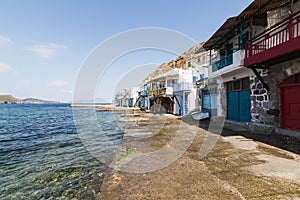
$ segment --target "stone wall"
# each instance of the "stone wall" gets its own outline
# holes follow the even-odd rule
[[[265,119],[267,115],[266,115],[267,110],[266,112],[267,106],[265,105],[270,103],[269,99],[269,95],[267,91],[264,87],[263,85],[255,75],[249,76],[250,80],[250,88],[251,92],[250,96],[251,104],[251,112],[250,110],[251,116],[251,121],[254,122],[262,123],[266,123],[266,121],[273,121]],[[266,69],[262,70],[258,70],[259,74],[266,80],[266,78],[268,75],[268,71],[269,70]]]
[[[280,126],[280,86],[279,88],[280,83],[290,76],[296,74],[300,72],[300,58],[271,66],[267,69],[262,70],[258,70],[260,74],[263,78],[270,88],[269,93],[263,86],[263,85],[255,75],[250,77],[251,102],[251,121],[258,123]]]

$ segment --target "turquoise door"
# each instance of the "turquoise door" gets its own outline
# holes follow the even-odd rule
[[[228,115],[228,120],[239,121],[239,92],[228,92],[228,111],[227,109]]]
[[[239,121],[242,122],[249,122],[250,120],[250,92],[249,90],[239,91]]]
[[[228,120],[243,122],[249,122],[250,120],[250,91],[248,90],[244,90],[242,91],[232,92],[228,92],[228,111],[227,109],[228,115]]]

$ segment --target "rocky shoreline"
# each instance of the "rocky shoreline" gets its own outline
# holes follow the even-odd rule
[[[207,156],[202,159],[199,156],[199,151],[208,132],[198,127],[198,122],[185,123],[178,117],[171,115],[157,115],[137,111],[133,112],[120,114],[120,120],[126,123],[124,138],[115,159],[105,177],[99,193],[97,195],[98,199],[250,199],[272,199],[293,198],[300,197],[300,156],[266,144],[258,142],[239,136],[235,136],[219,137],[217,142]],[[190,128],[196,133],[191,144],[186,151],[171,163],[158,169],[155,167],[160,164],[152,159],[152,166],[148,162],[147,157],[149,153],[158,151],[172,145],[171,143],[178,134],[180,127],[188,132]],[[169,156],[175,156],[170,153],[165,153],[165,159]]]

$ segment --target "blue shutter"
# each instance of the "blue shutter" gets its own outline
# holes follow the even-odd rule
[[[195,85],[196,81],[196,76],[193,76],[193,82]]]

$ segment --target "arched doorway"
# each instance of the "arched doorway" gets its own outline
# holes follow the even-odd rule
[[[282,128],[291,130],[300,131],[300,73],[298,73],[285,79],[280,85],[280,89],[281,111],[281,126]]]

